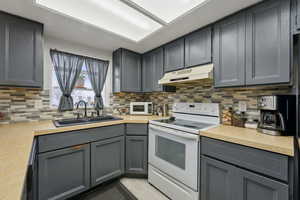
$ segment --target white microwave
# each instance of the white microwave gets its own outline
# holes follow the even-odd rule
[[[152,102],[131,102],[130,105],[130,114],[133,115],[152,115],[153,111],[153,106]]]

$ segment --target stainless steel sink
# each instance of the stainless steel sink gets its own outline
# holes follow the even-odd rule
[[[74,118],[59,120],[53,120],[54,125],[57,127],[61,127],[70,126],[86,124],[102,122],[118,120],[122,120],[122,118],[115,117],[113,116],[108,115],[106,116],[100,116],[88,118],[78,118],[80,119]]]

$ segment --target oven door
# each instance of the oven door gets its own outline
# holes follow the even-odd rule
[[[198,156],[199,148],[199,136],[194,134],[154,125],[150,124],[149,127],[149,163],[163,172],[177,180],[196,191],[198,191],[198,164],[199,154]]]

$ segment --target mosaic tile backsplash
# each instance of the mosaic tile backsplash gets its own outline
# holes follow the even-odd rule
[[[168,104],[171,113],[172,104],[179,102],[201,102],[206,103],[211,102],[216,103],[220,103],[222,109],[228,109],[228,107],[232,107],[237,110],[239,101],[247,101],[247,113],[248,118],[258,119],[259,113],[257,106],[257,97],[263,95],[290,93],[292,88],[286,87],[252,88],[218,89],[214,88],[211,82],[203,82],[197,85],[193,84],[189,84],[177,87],[177,91],[174,93],[159,92],[155,93],[123,93],[111,94],[111,98],[110,107],[105,110],[106,113],[112,113],[119,114],[118,109],[121,108],[129,108],[130,102],[135,101],[150,101],[157,105]],[[12,88],[0,87],[0,124],[20,122],[60,119],[74,117],[73,111],[67,112],[60,112],[50,106],[50,96],[48,90],[42,91],[36,89],[16,88]]]
[[[27,122],[47,120],[60,119],[70,118],[74,117],[74,111],[58,112],[57,109],[50,106],[50,99],[49,90],[45,90],[43,91],[35,89],[21,88],[0,88],[0,124],[3,124],[19,122]],[[90,113],[92,110],[87,111]]]
[[[152,102],[156,105],[168,104],[170,112],[174,103],[182,102],[186,102],[215,103],[220,103],[222,109],[227,109],[231,106],[236,112],[238,109],[238,101],[247,101],[247,108],[246,117],[253,119],[259,119],[259,111],[257,105],[257,97],[263,95],[282,94],[286,94],[291,93],[292,89],[286,86],[278,87],[269,87],[263,88],[259,87],[255,88],[244,88],[224,89],[220,89],[214,88],[212,82],[203,82],[197,85],[193,84],[188,84],[181,86],[177,87],[177,91],[174,93],[168,93],[162,92],[141,94],[127,93],[122,93],[114,94],[111,99],[112,101],[111,105],[113,109],[114,113],[117,113],[116,109],[123,106],[129,108],[130,101],[148,101]]]

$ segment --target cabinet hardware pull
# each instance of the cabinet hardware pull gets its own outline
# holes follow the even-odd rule
[[[71,147],[73,150],[78,150],[84,147],[84,145],[78,145]]]

